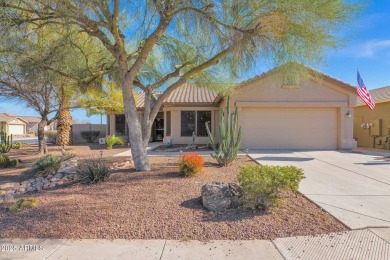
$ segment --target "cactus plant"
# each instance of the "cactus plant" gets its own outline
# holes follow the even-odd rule
[[[221,108],[221,119],[218,126],[220,141],[218,146],[209,128],[208,123],[206,123],[206,127],[208,135],[210,139],[210,143],[214,151],[214,152],[211,156],[217,160],[218,164],[222,166],[226,166],[232,162],[237,156],[241,142],[242,134],[241,125],[239,128],[237,133],[237,123],[238,109],[236,106],[234,112],[230,112],[230,97],[228,97],[226,111],[226,120],[225,117],[225,111]]]
[[[8,135],[4,132],[1,132],[0,135],[0,153],[7,153],[11,150],[12,146],[13,139],[12,135]]]

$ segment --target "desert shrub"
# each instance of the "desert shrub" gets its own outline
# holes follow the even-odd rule
[[[77,171],[78,174],[82,183],[87,184],[91,184],[107,180],[109,176],[110,175],[108,166],[105,162],[99,159],[88,159],[83,162],[80,165]]]
[[[181,156],[179,160],[179,173],[185,177],[189,177],[194,175],[202,171],[202,170],[204,163],[203,157],[196,153],[189,153]]]
[[[20,142],[16,142],[12,144],[12,149],[18,149],[28,147],[31,145],[24,143]]]
[[[55,130],[46,130],[48,131],[44,131],[44,136],[51,141],[56,142],[57,135],[57,131]]]
[[[20,198],[22,199],[18,199],[14,204],[9,207],[9,210],[12,212],[16,212],[31,208],[33,208],[37,206],[37,200],[34,198]]]
[[[289,191],[296,192],[298,189],[300,181],[304,178],[303,170],[293,166],[282,166],[254,165],[242,166],[238,176],[238,180],[244,192],[244,201],[246,206],[253,208],[267,209],[280,204],[282,200],[281,191]]]
[[[0,168],[2,168],[15,167],[19,165],[20,161],[19,159],[10,159],[8,155],[4,154],[0,154]]]
[[[108,149],[112,149],[113,145],[117,144],[122,145],[126,144],[125,143],[124,139],[115,135],[116,134],[112,134],[112,135],[106,137],[107,150]]]
[[[100,131],[82,131],[81,133],[80,131],[80,135],[89,143],[93,143],[96,142],[97,139],[100,134]]]
[[[237,157],[242,137],[242,131],[241,127],[242,126],[238,127],[238,109],[236,106],[234,112],[230,112],[230,96],[227,100],[226,113],[226,119],[225,116],[225,111],[221,108],[220,116],[221,114],[220,123],[218,124],[219,138],[219,144],[216,143],[215,139],[210,130],[208,123],[205,123],[206,128],[209,139],[210,137],[210,142],[209,144],[214,151],[211,155],[217,161],[220,166],[226,166],[233,162]]]
[[[62,162],[67,160],[71,158],[71,156],[65,156],[61,157],[52,155],[45,155],[47,156],[43,156],[33,163],[33,170],[34,174],[42,175],[43,176],[52,175],[56,173],[59,169],[61,165]]]

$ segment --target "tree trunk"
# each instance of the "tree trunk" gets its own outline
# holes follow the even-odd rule
[[[48,154],[47,147],[44,134],[44,129],[46,125],[47,127],[47,119],[41,119],[41,120],[38,124],[38,135],[39,153],[42,154]]]
[[[57,145],[62,146],[67,146],[72,144],[72,134],[71,130],[72,122],[72,117],[70,112],[69,109],[63,109],[59,111],[57,122],[57,137],[56,141]]]
[[[124,79],[122,83],[122,89],[124,105],[124,111],[129,131],[129,140],[131,147],[132,159],[133,159],[136,171],[150,171],[150,165],[147,157],[146,148],[144,145],[141,125],[138,116],[135,102],[131,86],[131,81],[129,81],[129,78],[124,76]]]

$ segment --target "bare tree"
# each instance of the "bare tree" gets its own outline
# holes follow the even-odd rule
[[[38,125],[38,133],[39,153],[43,154],[47,154],[47,146],[45,141],[44,130],[46,126],[51,124],[58,116],[60,110],[59,101],[57,93],[58,87],[52,84],[49,75],[42,73],[38,74],[24,71],[19,71],[12,66],[5,67],[4,64],[0,73],[0,92],[2,96],[9,98],[15,98],[26,102],[28,106],[32,108],[39,113],[41,119]]]
[[[268,58],[279,64],[294,60],[304,63],[311,63],[321,59],[324,48],[337,46],[335,33],[340,24],[348,21],[357,8],[349,1],[336,0],[332,1],[286,0],[261,1],[257,0],[236,1],[232,0],[146,0],[142,1],[100,0],[65,0],[61,1],[45,0],[0,0],[0,6],[4,8],[4,19],[18,26],[28,24],[38,30],[49,24],[78,27],[79,32],[99,40],[114,58],[119,72],[124,104],[124,111],[128,124],[132,155],[137,170],[144,171],[151,170],[146,154],[146,148],[151,132],[152,123],[165,99],[175,90],[190,81],[198,82],[221,81],[226,74],[234,78],[252,67],[258,57]],[[145,105],[142,119],[138,119],[134,96],[134,88],[145,92]],[[159,88],[165,90],[156,102],[152,102],[152,92]]]

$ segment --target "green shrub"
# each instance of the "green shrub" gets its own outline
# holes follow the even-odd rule
[[[57,135],[57,131],[55,130],[48,130],[44,131],[44,136],[48,139],[50,140],[48,141],[56,142]]]
[[[9,207],[9,210],[12,212],[16,212],[31,208],[33,208],[37,206],[37,200],[34,198],[20,198],[22,199],[18,199],[14,204]]]
[[[179,160],[179,173],[185,177],[189,177],[194,175],[202,171],[202,170],[204,163],[203,157],[196,153],[189,153],[181,156]]]
[[[19,165],[20,161],[19,159],[10,159],[8,155],[4,154],[0,154],[0,167],[2,168],[15,167]]]
[[[80,165],[77,171],[78,174],[82,183],[87,184],[91,184],[96,183],[107,180],[110,174],[109,169],[106,163],[99,159],[88,159],[83,162]]]
[[[116,134],[112,134],[112,135],[106,137],[107,150],[108,149],[112,149],[113,145],[117,144],[122,145],[126,144],[125,143],[124,139],[115,135]]]
[[[297,192],[301,180],[305,178],[302,170],[294,166],[284,166],[252,165],[247,165],[242,167],[238,176],[238,180],[244,192],[244,201],[246,206],[253,208],[267,209],[277,205],[281,202],[281,191],[288,191]]]
[[[31,145],[24,143],[20,142],[16,142],[12,144],[12,149],[18,149],[28,147]]]
[[[92,143],[96,142],[97,138],[100,134],[100,131],[82,131],[81,133],[80,131],[80,134],[88,143]]]
[[[4,154],[9,152],[11,150],[13,143],[12,145],[13,140],[13,136],[12,135],[8,135],[5,133],[4,132],[0,132],[0,153]]]
[[[40,175],[44,176],[51,175],[55,174],[59,169],[61,165],[62,162],[70,158],[68,157],[62,157],[51,155],[45,155],[47,156],[43,156],[33,163],[33,172]]]

